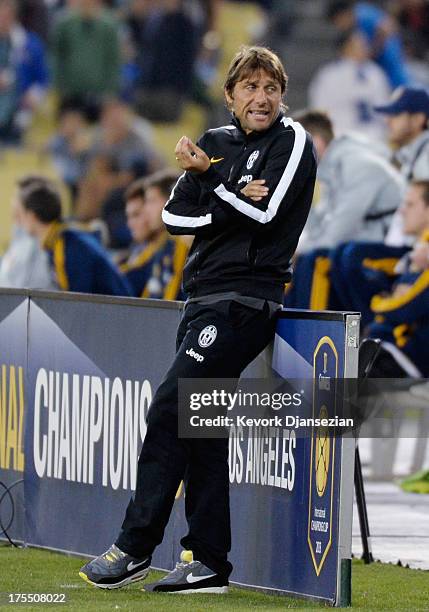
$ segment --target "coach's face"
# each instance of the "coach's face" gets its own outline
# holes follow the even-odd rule
[[[282,95],[280,83],[269,74],[263,70],[253,73],[242,80],[237,82],[231,92],[225,91],[225,96],[229,106],[239,121],[242,128],[247,134],[253,131],[261,131],[265,130],[271,126],[277,117],[281,109]]]

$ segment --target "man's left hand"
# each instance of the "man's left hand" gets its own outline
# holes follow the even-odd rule
[[[202,149],[192,142],[190,138],[183,136],[178,142],[175,149],[175,154],[179,167],[184,170],[196,173],[204,173],[210,166],[210,160],[206,153]]]

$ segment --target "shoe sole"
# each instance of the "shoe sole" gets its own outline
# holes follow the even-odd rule
[[[120,588],[129,584],[145,579],[148,575],[150,571],[150,568],[146,568],[130,577],[126,578],[120,582],[113,584],[104,584],[93,582],[84,572],[80,571],[79,576],[86,582],[92,586],[103,589],[111,590]]]
[[[156,593],[164,593],[177,595],[198,594],[204,593],[211,594],[228,594],[229,591],[227,585],[222,587],[210,587],[195,589],[189,589],[177,591],[153,591]]]

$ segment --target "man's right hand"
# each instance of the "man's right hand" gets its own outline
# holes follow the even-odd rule
[[[248,197],[254,201],[259,201],[268,194],[268,187],[265,186],[265,179],[255,179],[247,184],[247,185],[239,191],[242,193],[247,197]]]

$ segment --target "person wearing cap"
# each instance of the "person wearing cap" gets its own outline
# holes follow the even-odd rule
[[[429,174],[429,94],[424,88],[406,87],[399,87],[394,91],[388,104],[374,107],[375,111],[385,115],[387,124],[389,141],[395,149],[393,163],[399,167],[402,175],[408,183],[412,180],[429,180]],[[409,244],[403,235],[401,218],[398,213],[393,216],[390,228],[385,241],[387,245]]]
[[[319,160],[317,175],[320,186],[320,199],[313,207],[298,246],[294,280],[285,297],[285,305],[294,308],[309,308],[317,310],[328,308],[335,309],[340,306],[336,294],[332,289],[335,273],[332,267],[339,255],[351,241],[360,240],[369,244],[383,241],[394,213],[400,204],[404,185],[401,175],[380,155],[371,149],[370,141],[357,134],[335,135],[330,117],[326,113],[316,110],[305,110],[295,114],[295,118],[311,134]],[[344,294],[340,290],[339,297]]]
[[[390,102],[383,106],[375,106],[374,110],[385,115],[391,144],[397,148],[394,159],[400,166],[401,172],[408,182],[412,179],[419,180],[427,180],[429,176],[429,131],[428,127],[429,113],[429,94],[424,88],[400,87],[393,92]]]
[[[362,324],[369,323],[372,316],[370,305],[373,296],[387,290],[394,278],[394,270],[398,261],[410,248],[417,238],[403,226],[403,214],[398,210],[393,216],[384,242],[354,242],[349,244],[334,261],[331,270],[331,276],[335,294],[342,296],[341,308],[359,310],[362,314]],[[429,132],[428,128],[429,110],[429,93],[422,88],[400,87],[395,90],[388,105],[374,107],[376,112],[386,115],[390,142],[395,147],[394,160],[406,182],[429,180]]]

